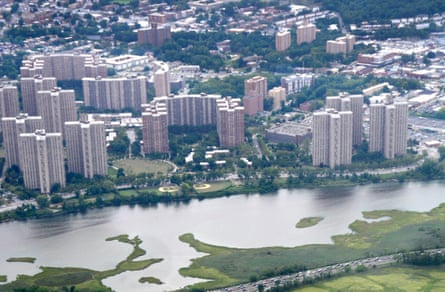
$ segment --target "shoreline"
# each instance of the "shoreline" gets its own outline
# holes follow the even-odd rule
[[[194,192],[189,194],[180,194],[168,192],[154,195],[152,187],[143,189],[133,188],[120,189],[115,193],[102,194],[97,196],[87,197],[88,202],[86,205],[76,206],[70,209],[64,209],[62,205],[56,208],[36,209],[34,213],[21,218],[13,218],[13,214],[23,206],[18,206],[16,209],[0,212],[0,224],[15,221],[25,221],[29,219],[36,219],[57,217],[71,214],[84,213],[89,210],[98,209],[114,206],[132,206],[136,205],[143,206],[155,206],[160,203],[168,204],[177,203],[187,203],[194,199],[201,200],[242,195],[247,195],[257,194],[262,195],[276,193],[280,190],[317,189],[338,188],[382,184],[404,184],[412,182],[425,182],[444,181],[444,178],[425,180],[418,180],[414,179],[399,181],[393,178],[389,179],[382,179],[380,175],[380,180],[377,182],[372,181],[362,182],[353,182],[345,179],[337,180],[321,179],[315,184],[301,183],[291,184],[284,182],[274,183],[265,191],[258,186],[252,185],[247,185],[239,180],[227,180],[211,182],[207,182],[207,184],[218,183],[224,182],[230,184],[228,187],[218,190],[206,192],[198,192],[200,189],[194,189]],[[108,195],[113,195],[113,199],[103,200],[102,197]],[[133,191],[131,195],[123,195],[123,192]],[[101,204],[97,204],[97,198],[101,198]],[[278,180],[283,180],[283,178],[278,178]],[[175,187],[180,189],[180,186]],[[92,202],[93,198],[95,202]]]

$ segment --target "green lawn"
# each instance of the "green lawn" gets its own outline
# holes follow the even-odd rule
[[[164,176],[173,168],[169,164],[159,160],[151,160],[138,158],[136,159],[128,159],[118,160],[113,162],[113,166],[119,168],[123,168],[127,175],[134,175],[142,173],[152,173],[157,174],[155,173],[161,172]]]
[[[218,191],[223,190],[228,188],[233,184],[229,181],[220,181],[222,182],[217,182],[207,183],[205,183],[211,187],[200,189],[196,189],[196,192],[200,194]]]

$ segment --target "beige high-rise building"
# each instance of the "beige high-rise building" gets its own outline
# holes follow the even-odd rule
[[[338,111],[352,111],[353,115],[353,145],[360,145],[363,140],[363,105],[364,99],[363,95],[358,94],[354,95],[350,95],[349,93],[342,93],[337,96],[327,96],[325,108],[327,109],[332,108]]]
[[[328,40],[326,43],[326,52],[332,54],[340,54],[338,53],[347,54],[351,52],[352,52],[355,44],[355,36],[353,35],[345,35],[347,36],[340,37],[335,40]]]
[[[64,123],[68,121],[76,121],[77,117],[75,101],[75,94],[74,90],[63,90],[60,88],[56,87],[49,90],[37,91],[37,104],[38,114],[42,117],[44,124],[44,129],[49,132],[55,132],[64,133]]]
[[[286,89],[282,87],[274,87],[273,89],[269,90],[269,97],[270,95],[273,99],[273,110],[277,110],[281,109],[282,103],[282,102],[286,101]]]
[[[320,112],[315,112],[313,115],[313,120],[312,131],[313,135],[312,140],[312,162],[314,166],[327,165],[329,164],[329,137],[330,128],[329,124],[330,120],[330,114],[324,110]]]
[[[104,61],[96,56],[85,54],[78,55],[74,54],[52,54],[50,55],[37,55],[31,56],[24,60],[20,69],[22,77],[32,77],[37,74],[39,74],[45,77],[54,77],[58,80],[80,80],[85,77],[107,76],[107,67]]]
[[[157,97],[168,96],[170,93],[169,72],[163,68],[158,68],[160,69],[156,70],[153,76],[154,85],[155,91],[155,96]]]
[[[385,104],[377,103],[375,104],[371,104],[369,108],[370,119],[369,138],[369,152],[382,152],[383,154],[384,148],[384,136],[385,122],[386,108]]]
[[[299,45],[303,43],[310,43],[316,39],[316,33],[317,29],[315,25],[312,23],[309,23],[298,26],[297,31],[297,44]]]
[[[2,118],[2,129],[3,137],[6,159],[6,168],[16,165],[20,167],[19,151],[18,147],[19,143],[19,135],[23,133],[32,133],[36,130],[42,128],[43,124],[42,118],[39,116],[29,116],[26,114],[21,114],[15,117],[10,117]]]
[[[349,53],[353,51],[356,40],[355,36],[353,35],[348,34],[345,36],[337,38],[338,41],[344,41],[346,44],[346,53]]]
[[[217,100],[217,130],[219,138],[219,143],[221,147],[236,147],[244,143],[244,108],[241,104],[241,99],[222,98],[222,99]]]
[[[196,126],[216,124],[216,100],[220,99],[221,95],[208,95],[203,93],[201,94],[179,95],[173,95],[155,98],[151,104],[142,104],[142,109],[151,107],[153,102],[158,103],[159,102],[166,104],[168,113],[168,125],[187,125]]]
[[[171,39],[171,28],[169,24],[165,24],[151,23],[150,27],[146,28],[142,28],[137,30],[137,38],[138,44],[146,44],[148,43],[154,46],[159,46],[163,45],[165,41]]]
[[[4,86],[0,86],[0,118],[7,117],[14,117],[20,114],[18,90],[17,86],[8,85]]]
[[[334,40],[328,40],[326,43],[326,52],[329,54],[346,54],[347,52],[347,46],[346,42],[342,41]]]
[[[243,103],[245,111],[248,115],[254,115],[260,112],[264,112],[264,99],[267,95],[267,78],[260,76],[255,76],[251,78],[244,81],[244,94]]]
[[[277,51],[284,51],[288,49],[291,45],[291,33],[288,31],[285,31],[281,32],[277,32],[275,36],[275,47]]]
[[[383,104],[379,103],[370,105],[370,119],[369,142],[369,152],[382,152],[385,158],[390,159],[394,159],[395,155],[401,155],[406,154],[407,142],[408,116],[408,106],[407,102],[397,102],[390,104]]]
[[[60,184],[61,188],[65,186],[65,174],[62,137],[61,133],[46,133],[45,130],[37,130],[33,133],[24,133],[19,135],[19,151],[20,165],[23,175],[25,187],[29,189],[37,189],[42,193],[50,193],[52,187],[56,184]]]
[[[44,90],[50,90],[55,87],[57,87],[57,82],[56,78],[52,77],[42,77],[42,75],[38,75],[33,77],[22,77],[20,81],[23,109],[24,112],[32,116],[38,115],[37,98],[37,92]]]
[[[85,122],[83,121],[74,121],[70,122],[65,122],[65,134],[66,148],[68,167],[68,172],[77,173],[81,174],[87,178],[92,178],[96,175],[104,176],[108,174],[105,127],[104,122],[98,121]]]
[[[141,110],[141,105],[147,101],[146,83],[147,81],[146,77],[142,76],[128,76],[130,77],[110,78],[102,78],[98,77],[94,78],[83,78],[82,81],[85,106],[91,106],[97,109],[105,110],[103,109],[121,110],[127,108],[132,108],[137,110]]]
[[[142,114],[142,119],[143,143],[143,152],[146,153],[156,153],[154,152],[166,153],[169,151],[168,138],[168,114],[166,104],[161,102],[152,102],[145,110]]]
[[[352,155],[352,111],[340,111],[340,112],[330,109],[329,110],[314,113],[313,118],[313,139],[312,152],[313,164],[314,166],[325,165],[329,165],[329,167],[333,168],[339,165],[346,165],[351,163]]]

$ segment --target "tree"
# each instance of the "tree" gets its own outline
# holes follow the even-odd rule
[[[121,177],[125,176],[125,172],[123,168],[118,168],[116,177],[118,178]]]
[[[43,195],[38,195],[36,199],[36,201],[40,209],[43,209],[48,207],[49,205],[49,200],[47,195],[45,195],[41,194]]]

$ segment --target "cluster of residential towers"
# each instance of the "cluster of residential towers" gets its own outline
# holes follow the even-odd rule
[[[346,165],[351,163],[353,146],[362,144],[364,138],[363,131],[363,105],[364,99],[363,95],[356,95],[342,94],[338,96],[327,96],[325,108],[323,111],[315,112],[313,116],[313,133],[312,156],[314,166],[326,165],[332,168],[341,165]],[[371,99],[371,103],[369,107],[369,152],[381,152],[388,159],[392,159],[397,155],[402,155],[406,153],[407,141],[408,106],[407,102],[395,102],[390,98],[383,99]]]
[[[168,152],[168,125],[216,125],[221,146],[226,147],[237,146],[244,142],[244,110],[240,99],[224,98],[218,95],[170,95],[168,84],[168,73],[159,68],[155,78],[156,98],[147,105],[147,78],[143,76],[136,76],[112,78],[106,77],[106,69],[101,61],[87,55],[57,54],[49,56],[43,55],[33,56],[23,62],[21,69],[20,87],[22,102],[21,109],[19,103],[19,92],[17,86],[9,85],[0,88],[1,125],[4,139],[7,167],[18,166],[23,174],[25,187],[38,190],[43,193],[49,193],[54,185],[66,186],[66,171],[80,174],[87,178],[107,174],[107,160],[105,138],[105,126],[103,122],[79,120],[77,112],[74,90],[67,90],[57,87],[57,80],[81,80],[83,88],[84,105],[103,110],[121,110],[129,108],[142,112],[144,153]],[[249,99],[253,101],[252,114],[263,110],[262,105],[267,88],[266,78],[257,77],[262,87],[258,88],[254,85],[249,87]],[[65,171],[65,159],[68,163]]]

